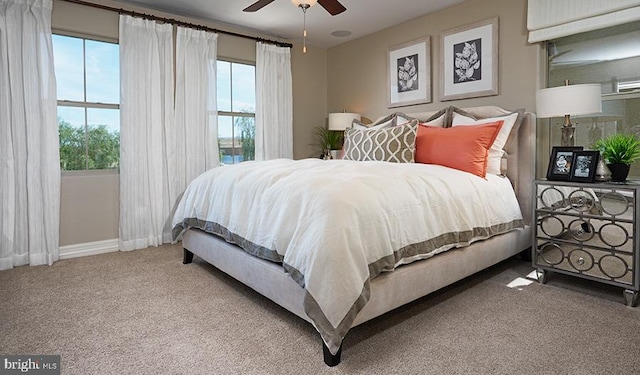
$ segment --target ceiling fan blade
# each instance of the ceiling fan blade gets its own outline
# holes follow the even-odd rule
[[[255,12],[259,10],[265,6],[271,3],[276,0],[259,0],[254,3],[247,7],[248,8],[243,9],[244,12]]]
[[[327,11],[332,15],[334,16],[341,13],[345,11],[347,9],[337,0],[318,0],[318,3]]]

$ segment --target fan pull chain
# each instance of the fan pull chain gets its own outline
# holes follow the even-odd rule
[[[306,12],[309,7],[309,5],[307,4],[301,4],[300,7],[302,8],[303,12],[303,53],[306,53],[306,38],[307,34],[306,25]]]

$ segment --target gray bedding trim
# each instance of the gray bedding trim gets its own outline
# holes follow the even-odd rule
[[[524,220],[513,220],[515,221],[499,224],[485,228],[475,228],[469,231],[450,233],[446,233],[418,244],[409,245],[396,251],[392,254],[369,264],[370,278],[365,281],[360,295],[338,326],[334,329],[311,294],[305,290],[304,310],[307,315],[314,323],[323,340],[332,354],[336,354],[340,347],[343,339],[350,328],[357,315],[370,299],[370,281],[381,273],[393,270],[397,262],[402,259],[418,255],[426,255],[438,249],[447,250],[461,244],[467,244],[474,239],[481,240],[519,228],[524,228]],[[235,243],[249,253],[264,259],[282,263],[285,270],[304,289],[306,284],[304,274],[295,268],[283,262],[282,257],[276,252],[248,241],[219,224],[193,218],[189,218],[174,227],[172,233],[175,239],[190,227],[201,229],[206,232],[221,236],[228,242]]]
[[[304,275],[299,271],[295,268],[283,262],[283,266],[286,272],[293,278],[295,282],[303,288],[306,288],[306,284]]]
[[[338,351],[344,338],[349,330],[358,313],[362,310],[370,298],[370,281],[366,280],[364,284],[360,295],[349,310],[343,319],[335,330],[324,314],[315,300],[308,291],[305,291],[305,295],[304,308],[307,315],[314,323],[314,325],[320,334],[322,339],[331,353],[335,355]]]
[[[467,244],[474,240],[480,240],[489,238],[496,235],[502,234],[517,228],[524,228],[524,224],[523,220],[515,220],[508,223],[503,223],[484,228],[474,228],[470,231],[446,233],[418,244],[412,244],[394,252],[395,258],[394,264],[405,258],[409,258],[417,255],[428,254],[435,250],[461,244]],[[386,272],[386,269],[381,270]]]
[[[228,242],[233,243],[237,245],[247,252],[253,255],[263,259],[279,263],[282,263],[283,257],[275,251],[256,244],[230,231],[225,227],[217,223],[194,218],[186,218],[172,229],[173,241],[177,240],[180,235],[190,228],[197,228],[209,233],[217,235],[223,238]]]

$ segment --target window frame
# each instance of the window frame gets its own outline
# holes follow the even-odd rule
[[[86,44],[86,40],[115,44],[119,46],[119,40],[114,38],[104,37],[91,34],[81,33],[54,28],[52,28],[52,35],[82,39],[83,43],[83,92],[85,101],[65,100],[60,100],[56,98],[56,106],[79,108],[84,108],[85,148],[85,156],[88,156],[88,133],[87,131],[88,109],[115,109],[120,110],[120,104],[93,102],[86,101],[87,93]],[[89,176],[94,175],[108,175],[119,174],[119,168],[97,169],[88,169],[85,163],[85,169],[71,170],[65,170],[61,168],[61,176],[78,176],[85,175]]]
[[[231,139],[234,140],[235,138],[235,128],[234,119],[237,117],[246,117],[254,119],[254,127],[255,125],[255,107],[253,112],[243,112],[227,111],[217,110],[217,119],[220,124],[220,117],[231,117],[232,121],[232,135]],[[256,64],[255,61],[250,61],[217,56],[217,62],[226,62],[232,64],[240,64],[252,66],[254,69],[254,82],[256,78],[255,73]],[[230,90],[231,107],[233,110],[233,68],[231,68],[230,73],[231,73],[230,80],[231,85]],[[233,149],[232,159],[237,155],[235,151],[240,149],[236,148],[234,143],[232,140]],[[219,133],[218,134],[218,145],[220,140]],[[225,164],[220,160],[221,165]],[[219,154],[222,150],[218,150]],[[235,162],[230,164],[236,164]]]

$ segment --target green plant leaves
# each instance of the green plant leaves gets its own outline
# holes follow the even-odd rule
[[[317,145],[323,149],[337,150],[341,148],[342,136],[341,132],[329,130],[325,127],[321,126],[316,127],[315,140]]]
[[[597,141],[593,147],[599,151],[607,163],[612,164],[631,164],[640,158],[640,139],[633,134],[618,133]]]

